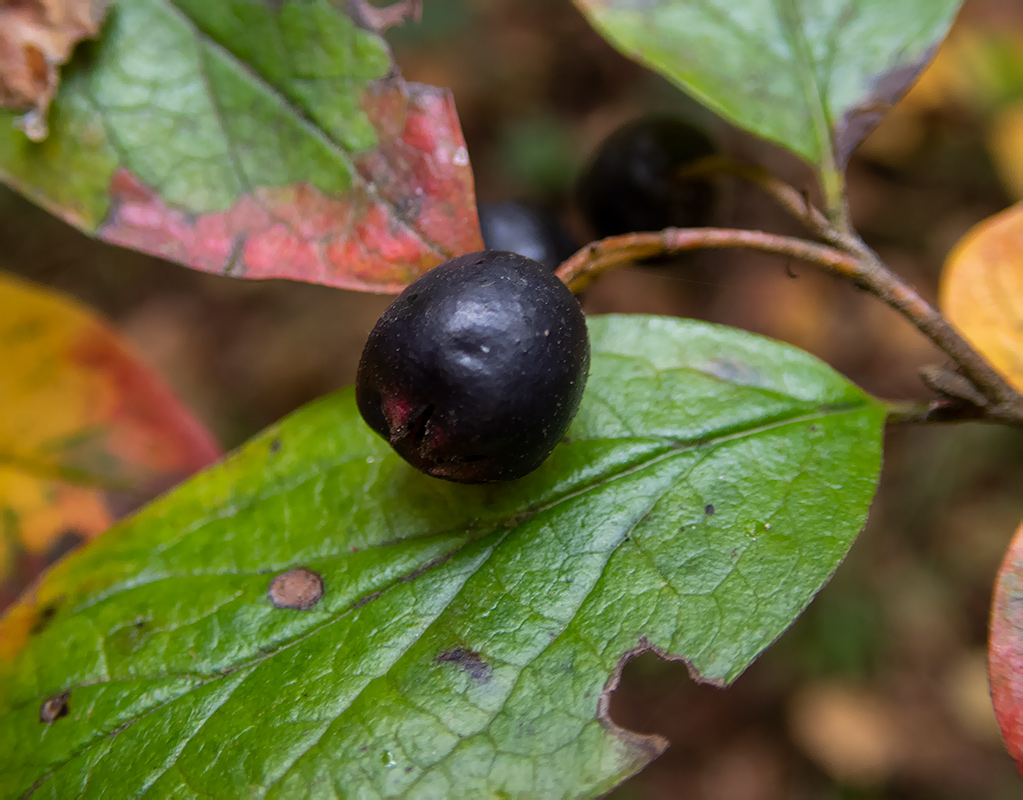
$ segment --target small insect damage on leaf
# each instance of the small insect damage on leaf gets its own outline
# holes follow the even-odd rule
[[[282,441],[280,437],[276,437],[270,441],[269,448],[268,448],[270,453],[275,455],[281,451],[282,445]]]
[[[482,657],[480,653],[460,646],[440,653],[436,659],[439,664],[449,663],[454,664],[464,670],[472,680],[481,685],[488,683],[492,676],[492,668]]]
[[[906,93],[935,55],[938,46],[931,46],[918,61],[897,65],[875,78],[870,94],[859,103],[845,111],[835,130],[835,148],[838,167],[844,170],[854,150],[874,129],[889,111]]]
[[[705,508],[705,513],[707,516],[711,516],[715,514],[715,508],[713,504],[708,504]]]
[[[316,572],[303,568],[296,568],[280,574],[271,579],[267,595],[275,607],[302,610],[307,610],[313,607],[322,599],[324,592],[324,584],[321,576]]]
[[[0,3],[0,107],[27,112],[16,123],[32,141],[42,141],[48,134],[46,115],[59,83],[58,68],[67,62],[76,45],[82,40],[95,38],[98,34],[108,6],[107,0],[8,0]]]
[[[49,724],[60,718],[66,716],[69,712],[69,699],[72,692],[66,691],[51,697],[44,701],[40,707],[39,714],[39,719],[40,723]]]
[[[663,661],[681,663],[685,665],[692,680],[697,683],[723,688],[725,684],[718,680],[706,680],[687,658],[673,655],[649,642],[645,636],[640,636],[637,646],[623,653],[619,658],[613,673],[603,687],[598,703],[598,719],[607,731],[636,750],[644,766],[658,757],[666,750],[670,743],[665,737],[655,733],[645,734],[635,732],[616,723],[612,717],[611,710],[612,697],[621,683],[624,670],[630,661],[646,653],[652,653]]]

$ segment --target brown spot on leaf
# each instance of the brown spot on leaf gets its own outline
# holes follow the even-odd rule
[[[492,678],[492,669],[488,663],[484,661],[479,652],[469,650],[460,646],[438,654],[437,663],[451,663],[461,667],[477,684],[485,684]]]
[[[278,608],[285,608],[306,610],[317,604],[323,596],[324,590],[324,582],[319,574],[305,568],[297,568],[277,575],[271,581],[269,586],[268,595],[272,603]]]
[[[47,136],[46,113],[58,86],[58,67],[67,62],[74,48],[81,40],[97,37],[108,4],[106,0],[6,0],[0,3],[0,107],[29,112],[16,123],[32,141],[40,141]]]
[[[57,612],[57,606],[54,602],[41,608],[35,621],[30,630],[31,636],[43,632],[55,616]]]
[[[49,698],[42,703],[39,712],[39,719],[41,723],[49,724],[58,719],[67,715],[69,711],[69,705],[70,691],[66,691]]]

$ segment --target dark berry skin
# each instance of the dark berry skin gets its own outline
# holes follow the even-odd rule
[[[655,231],[670,227],[698,227],[708,224],[712,216],[714,197],[713,186],[704,180],[676,178],[679,169],[694,161],[717,153],[714,144],[702,131],[683,121],[672,117],[648,117],[635,120],[619,128],[603,142],[577,184],[578,201],[582,212],[598,238],[638,231]]]
[[[499,202],[480,203],[478,208],[481,233],[485,247],[489,250],[502,250],[514,252],[539,262],[553,270],[578,249],[570,234],[551,211],[537,204],[524,201],[503,201]]]
[[[484,251],[454,258],[413,282],[385,311],[370,334],[358,368],[355,392],[359,411],[371,428],[388,440],[397,453],[416,468],[432,476],[467,483],[517,479],[538,467],[563,437],[580,404],[589,368],[589,340],[584,316],[574,296],[547,267],[517,254],[503,251]]]

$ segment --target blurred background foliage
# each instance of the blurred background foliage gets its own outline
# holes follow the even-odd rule
[[[1023,434],[1000,427],[895,428],[888,435],[885,469],[870,523],[836,577],[794,627],[727,691],[692,683],[684,665],[645,656],[631,662],[611,705],[616,722],[667,737],[673,745],[656,763],[615,792],[613,797],[772,800],[787,798],[1019,798],[1023,783],[1002,746],[986,689],[985,650],[988,605],[996,567],[1023,512]],[[107,314],[229,448],[308,400],[352,381],[364,338],[390,298],[277,281],[248,282],[210,276],[89,240],[8,190],[0,190],[0,267],[69,292]],[[766,164],[797,187],[811,187],[810,173],[787,154],[727,127],[654,75],[620,56],[594,33],[567,0],[427,0],[422,25],[390,33],[398,61],[407,78],[452,88],[468,143],[481,201],[528,200],[549,207],[580,243],[590,239],[572,196],[575,179],[600,142],[622,123],[652,112],[675,114],[704,128],[726,154]],[[945,253],[971,225],[1023,198],[1023,5],[1017,0],[968,0],[952,35],[915,88],[858,151],[848,173],[854,224],[889,264],[933,299]],[[583,300],[588,313],[646,312],[695,317],[763,333],[808,349],[881,398],[924,398],[916,369],[941,358],[910,326],[875,300],[812,269],[756,254],[717,252],[619,271],[594,284]],[[799,226],[749,187],[722,180],[717,187],[713,223],[800,234]]]

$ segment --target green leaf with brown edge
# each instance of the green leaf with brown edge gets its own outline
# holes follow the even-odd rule
[[[220,457],[219,447],[201,423],[179,402],[164,383],[101,318],[70,298],[0,272],[0,609],[8,604],[43,568],[74,547],[108,529],[114,521]]]
[[[468,487],[425,477],[401,461],[358,417],[351,389],[322,399],[271,428],[219,467],[194,479],[59,566],[0,622],[0,641],[18,643],[0,664],[0,785],[8,798],[34,787],[38,796],[133,796],[298,797],[586,796],[605,792],[657,756],[665,742],[618,729],[608,717],[608,697],[628,656],[646,648],[687,661],[698,679],[722,685],[734,680],[798,615],[833,572],[863,524],[877,483],[885,407],[803,351],[744,332],[700,322],[641,316],[591,318],[593,368],[582,407],[565,441],[539,470],[516,482]]]
[[[843,169],[853,149],[915,80],[948,30],[962,0],[845,0],[836,3],[813,0],[672,0],[574,0],[597,29],[621,51],[657,71],[724,118],[757,135],[782,145],[825,172]]]
[[[362,290],[393,292],[452,255],[481,249],[471,169],[450,93],[401,80],[384,39],[370,24],[387,16],[360,2],[347,4],[351,17],[329,0],[121,0],[111,8],[98,42],[80,45],[68,66],[50,114],[48,139],[35,144],[14,126],[15,112],[0,112],[0,178],[79,228],[102,239],[167,258],[201,270],[249,278],[282,277]]]

